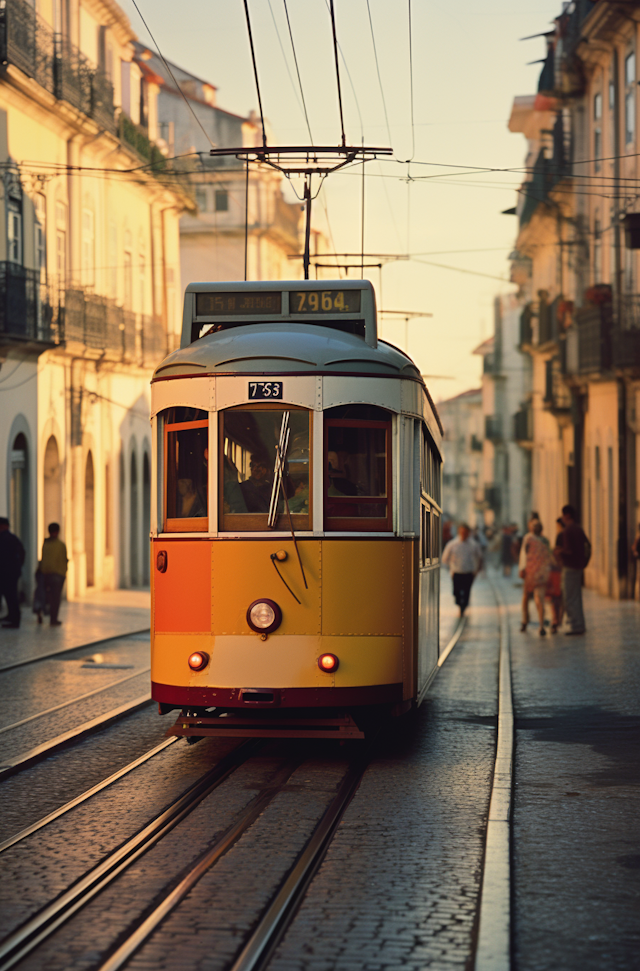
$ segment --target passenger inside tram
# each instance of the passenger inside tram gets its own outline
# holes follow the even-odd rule
[[[268,459],[264,456],[255,453],[250,456],[250,475],[246,480],[240,483],[240,488],[247,512],[256,513],[268,513],[272,489],[273,461],[269,469]],[[234,512],[239,511],[234,508]]]

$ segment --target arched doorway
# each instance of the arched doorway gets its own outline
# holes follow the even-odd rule
[[[86,568],[86,583],[87,587],[95,586],[95,505],[94,470],[92,454],[90,450],[87,455],[85,470],[85,546]]]
[[[148,453],[145,451],[143,459],[143,485],[142,532],[142,580],[143,586],[148,586],[150,582],[149,547],[151,493],[150,474],[150,466]]]
[[[62,472],[59,459],[59,452],[55,436],[51,435],[47,442],[44,458],[44,520],[45,536],[47,533],[49,524],[53,522],[61,523],[62,515]]]
[[[30,496],[28,443],[24,434],[20,432],[13,441],[10,460],[11,471],[10,480],[9,512],[10,528],[20,539],[27,554],[26,568],[28,563],[30,551]],[[23,569],[23,581],[25,578],[25,569]]]
[[[139,582],[138,540],[139,534],[138,495],[138,486],[137,465],[135,453],[132,451],[130,466],[130,581],[132,586],[137,586]]]

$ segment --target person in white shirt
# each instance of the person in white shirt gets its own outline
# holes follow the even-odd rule
[[[452,578],[454,599],[459,608],[462,618],[469,603],[471,586],[476,575],[482,567],[483,561],[481,549],[477,543],[471,538],[469,525],[463,523],[458,528],[457,536],[446,544],[442,557],[442,562],[449,567]]]

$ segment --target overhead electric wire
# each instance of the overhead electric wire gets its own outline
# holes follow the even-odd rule
[[[389,141],[389,146],[392,147],[392,140],[386,102],[383,88],[379,63],[370,6],[370,0],[366,0],[373,48],[377,75],[379,84],[385,119]]]
[[[410,101],[411,117],[412,139],[412,151],[411,158],[406,160],[407,163],[413,161],[415,154],[415,133],[414,110],[414,89],[413,66],[412,20],[412,11],[411,0],[408,0],[408,18],[409,40],[409,56],[410,78]]]
[[[298,62],[289,15],[287,4],[287,0],[283,0],[284,7],[293,55],[298,81],[304,114],[311,145],[313,145],[313,138],[305,100]]]
[[[166,69],[198,125],[207,139],[212,149],[216,147],[214,143],[199,119],[190,103],[176,79],[157,42],[139,8],[136,0],[132,0],[132,3],[153,42]]]
[[[248,5],[248,0],[244,0],[244,5],[247,28],[250,45],[253,68],[257,94],[262,130],[262,138],[263,148],[267,147],[262,103],[255,52]]]
[[[339,65],[338,46],[335,21],[334,0],[329,0],[329,8],[331,20],[333,40],[335,64],[337,89],[341,129],[342,146],[346,146],[346,138],[345,134],[343,110]]]

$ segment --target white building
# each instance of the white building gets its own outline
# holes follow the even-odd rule
[[[479,511],[482,507],[482,454],[484,430],[482,404],[482,389],[472,389],[437,404],[444,430],[443,445],[444,462],[443,467],[443,519],[451,518],[456,522],[466,522],[473,527],[477,524]]]

